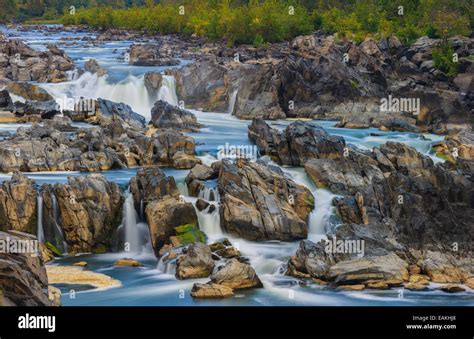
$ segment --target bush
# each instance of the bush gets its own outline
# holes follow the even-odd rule
[[[456,76],[458,69],[458,65],[453,59],[453,54],[454,52],[452,48],[449,43],[442,43],[435,47],[432,52],[432,56],[434,61],[434,66],[449,76],[452,77]]]

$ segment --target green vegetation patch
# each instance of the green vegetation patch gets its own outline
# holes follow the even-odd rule
[[[205,233],[200,230],[197,225],[193,223],[194,224],[187,224],[179,226],[175,228],[177,238],[182,245],[193,244],[191,243],[199,242],[206,243],[207,237]]]

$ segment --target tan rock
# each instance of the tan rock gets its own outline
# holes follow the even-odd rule
[[[199,298],[223,298],[230,297],[234,295],[232,289],[228,287],[216,284],[208,283],[210,284],[203,284],[195,283],[191,293],[192,297]]]
[[[355,285],[341,285],[337,287],[338,289],[352,291],[361,291],[365,289],[365,285],[361,284],[357,284]]]
[[[75,284],[89,285],[93,286],[97,288],[108,288],[121,286],[121,282],[109,276],[103,274],[85,270],[79,267],[67,266],[50,266],[46,266],[46,270],[49,284]]]
[[[412,283],[416,283],[420,284],[425,285],[429,284],[430,277],[429,277],[425,275],[418,274],[414,274],[410,276],[409,282]]]
[[[375,282],[367,284],[367,288],[372,289],[376,289],[383,290],[388,289],[390,288],[388,284],[383,282]]]
[[[408,267],[408,272],[409,270],[410,275],[420,274],[421,273],[421,269],[418,265],[414,264]]]
[[[142,265],[136,260],[129,258],[124,258],[117,260],[114,264],[114,266],[123,267],[138,267]]]
[[[468,278],[465,282],[465,285],[472,289],[474,289],[474,277],[472,277]]]
[[[418,291],[424,291],[428,290],[428,287],[426,285],[418,283],[409,283],[405,285],[405,288],[409,290]]]
[[[61,304],[61,291],[57,288],[53,286],[49,285],[51,286],[48,286],[48,297],[51,302],[56,306],[60,306]]]
[[[82,267],[84,267],[88,265],[88,263],[84,261],[79,261],[81,262],[77,262],[73,264],[73,266]]]

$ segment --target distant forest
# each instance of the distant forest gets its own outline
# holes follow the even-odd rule
[[[425,35],[436,38],[447,38],[454,35],[472,36],[474,24],[474,0],[261,0],[94,0],[0,0],[0,22],[6,23],[35,22],[54,22],[69,25],[85,24],[98,29],[118,28],[138,30],[145,30],[152,33],[175,33],[202,36],[212,40],[225,39],[230,45],[243,43],[258,45],[286,40],[298,35],[310,33],[315,30],[320,30],[330,33],[337,33],[340,38],[349,38],[359,42],[368,36],[378,39],[395,34],[405,43],[410,43],[419,37]]]

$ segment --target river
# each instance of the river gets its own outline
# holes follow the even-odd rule
[[[218,300],[196,300],[189,295],[194,282],[205,282],[209,279],[177,280],[172,273],[174,268],[163,264],[152,253],[147,236],[146,227],[138,212],[134,210],[131,199],[125,199],[123,227],[127,238],[134,244],[131,253],[86,254],[58,259],[49,264],[67,265],[80,261],[87,261],[89,270],[109,275],[122,282],[122,286],[104,290],[96,290],[87,286],[59,286],[62,291],[62,304],[68,306],[132,306],[136,305],[151,306],[223,305],[240,306],[298,306],[417,305],[474,305],[474,294],[465,291],[452,296],[440,291],[417,292],[404,290],[402,299],[397,289],[383,291],[367,290],[360,292],[337,291],[318,285],[301,285],[297,279],[284,275],[284,268],[289,257],[295,253],[299,242],[283,242],[275,241],[258,243],[227,236],[233,244],[239,248],[243,256],[247,257],[264,284],[264,288],[237,292],[233,298]],[[130,66],[120,57],[133,42],[129,41],[110,42],[94,45],[85,38],[94,38],[94,33],[63,32],[45,33],[41,31],[19,31],[2,27],[0,31],[4,31],[11,37],[19,37],[35,49],[45,49],[47,44],[55,43],[73,58],[77,67],[82,67],[88,59],[95,58],[108,72],[108,76],[100,78],[89,73],[78,76],[77,72],[70,72],[70,81],[57,84],[38,84],[57,99],[84,97],[89,98],[102,98],[131,105],[132,109],[149,119],[151,108],[156,100],[161,99],[176,105],[177,99],[173,77],[166,77],[162,87],[156,97],[150,97],[144,86],[143,75],[149,71],[163,72],[166,67],[146,67]],[[203,163],[209,164],[216,160],[218,148],[228,143],[232,145],[252,145],[247,136],[247,127],[251,121],[239,120],[225,112],[210,113],[192,110],[199,122],[206,126],[198,133],[189,133],[196,141],[196,151]],[[390,140],[405,143],[432,157],[434,161],[441,161],[431,152],[431,144],[444,138],[438,135],[380,131],[372,128],[352,130],[334,127],[335,122],[315,121],[332,134],[342,136],[348,144],[363,149],[369,149]],[[287,175],[312,190],[315,197],[315,209],[309,217],[309,238],[314,241],[324,238],[327,231],[337,226],[338,221],[331,204],[334,194],[314,186],[302,168],[283,168]],[[220,227],[219,214],[217,210],[211,214],[198,212],[200,227],[208,236],[210,241],[225,237]],[[79,172],[49,172],[45,173],[24,173],[39,184],[66,183],[68,176],[87,175]],[[130,179],[138,169],[126,169],[103,172],[108,180],[118,183],[125,193]],[[188,196],[184,181],[187,171],[164,168],[165,174],[174,176],[184,199],[191,202],[197,199]],[[132,257],[144,264],[139,268],[114,267],[114,261],[124,257]],[[27,124],[2,124],[0,130],[14,133],[17,128]],[[273,127],[284,129],[291,121],[269,121]],[[11,175],[0,173],[0,181],[7,180]],[[181,65],[191,61],[181,60]]]

